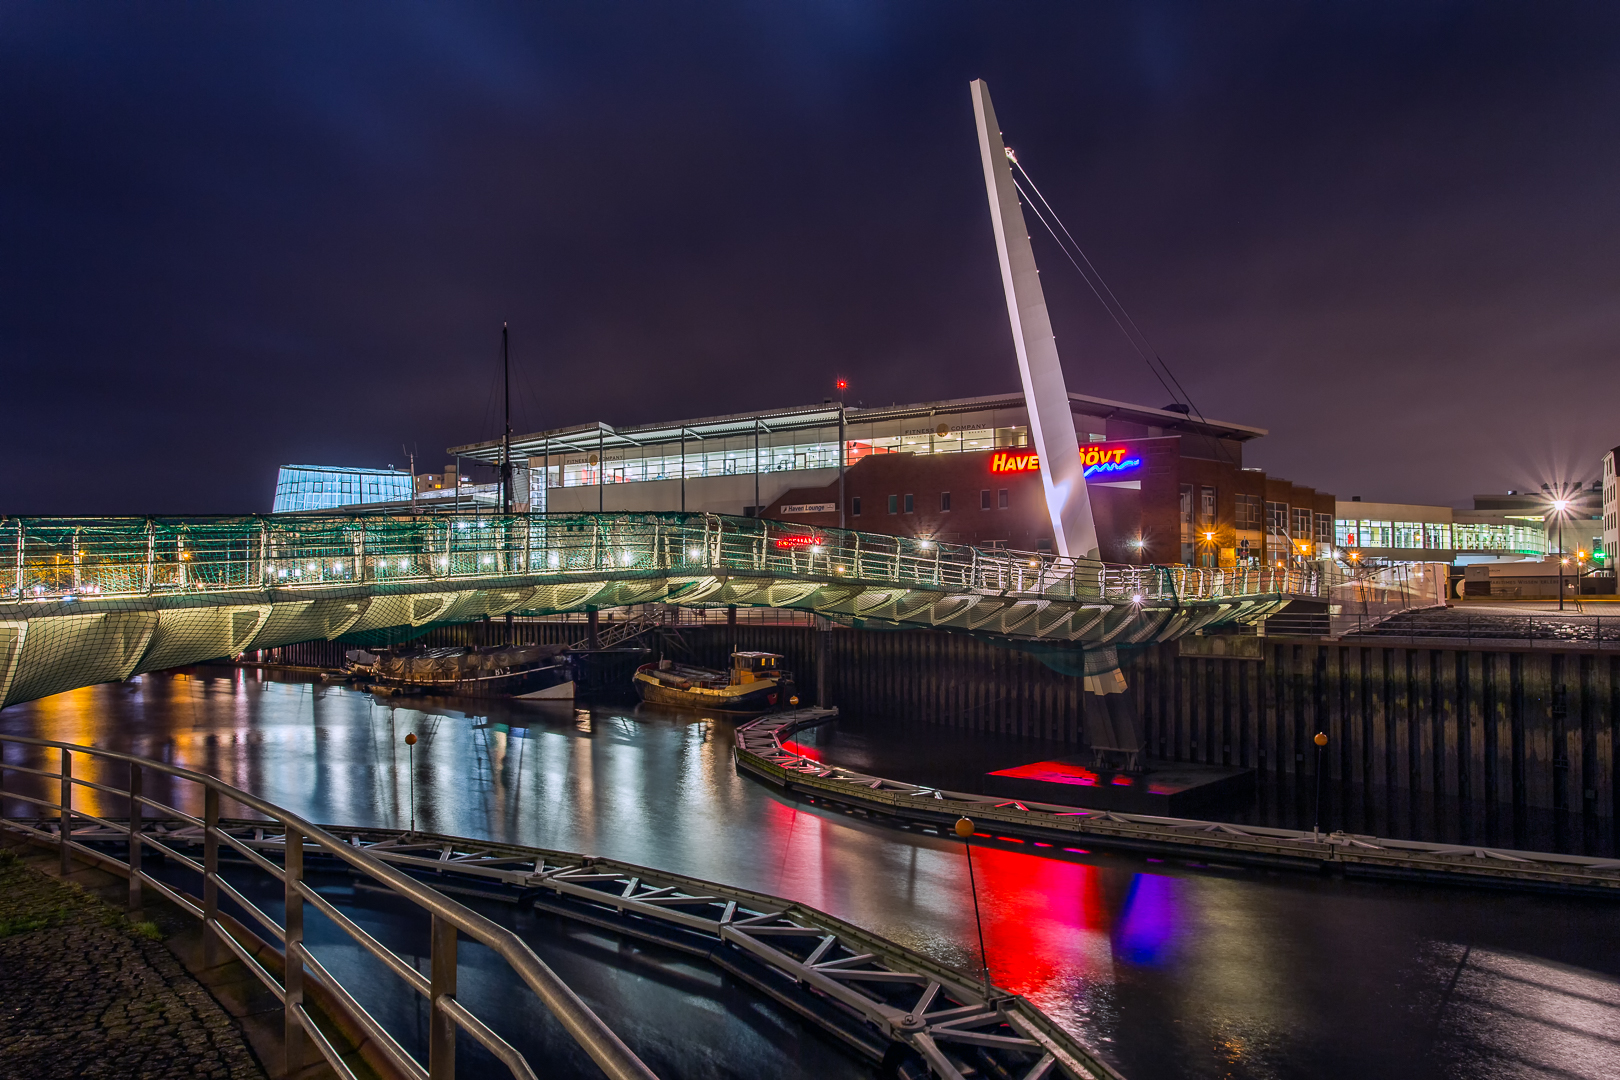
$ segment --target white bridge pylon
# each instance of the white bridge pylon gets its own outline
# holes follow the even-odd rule
[[[1099,558],[1099,545],[1065,380],[1033,252],[987,84],[975,79],[971,85],[986,185],[1010,322],[1029,418],[1031,438],[1039,459],[1040,473],[1052,525],[1056,552],[1064,557]]]

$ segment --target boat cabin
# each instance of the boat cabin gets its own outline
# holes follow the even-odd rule
[[[749,651],[739,651],[731,654],[731,681],[733,686],[780,677],[782,655],[767,652]]]

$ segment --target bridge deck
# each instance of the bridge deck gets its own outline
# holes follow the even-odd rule
[[[1097,648],[1172,639],[1202,627],[1261,619],[1296,597],[1326,595],[1318,571],[1108,565],[1035,553],[986,550],[917,539],[705,514],[608,514],[414,517],[16,518],[0,522],[0,705],[240,652],[382,628],[646,603],[789,607],[852,625],[927,627]]]

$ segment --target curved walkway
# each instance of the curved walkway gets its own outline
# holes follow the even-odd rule
[[[1332,834],[1115,812],[958,792],[883,778],[831,765],[785,748],[782,740],[807,727],[828,721],[837,713],[811,709],[765,716],[737,729],[735,752],[740,769],[796,794],[934,830],[945,836],[958,816],[970,816],[977,825],[1047,845],[1083,840],[1096,846],[1206,857],[1217,854],[1225,861],[1375,876],[1585,892],[1620,898],[1620,859],[1411,841],[1336,832]]]

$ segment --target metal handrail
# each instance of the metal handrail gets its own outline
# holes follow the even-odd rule
[[[1207,568],[1111,565],[1039,552],[992,550],[922,539],[708,513],[482,515],[189,518],[0,518],[0,596],[14,603],[320,589],[508,579],[515,575],[576,579],[583,574],[759,572],[788,577],[1007,594],[1056,600],[1124,602],[1203,601],[1270,595],[1325,595],[1328,579],[1320,569],[1253,567]]]
[[[57,813],[60,831],[55,838],[65,874],[73,854],[128,875],[130,910],[140,911],[143,886],[152,888],[198,918],[256,973],[283,1004],[287,1072],[302,1060],[303,1039],[308,1034],[340,1077],[354,1075],[303,1008],[302,979],[306,967],[323,977],[377,1039],[375,1044],[407,1073],[438,1080],[454,1077],[456,1028],[465,1030],[509,1065],[518,1078],[535,1075],[521,1056],[455,1000],[456,934],[463,934],[500,956],[611,1080],[656,1080],[655,1075],[581,999],[517,935],[288,810],[203,773],[117,751],[24,736],[0,735],[0,748],[9,743],[58,751],[58,773],[6,763],[0,754],[0,782],[8,770],[60,781],[60,797],[56,803],[9,791],[5,795]],[[327,907],[302,879],[305,845],[336,858],[432,915],[431,976],[425,990],[434,1007],[427,1070],[408,1056],[309,953],[303,943],[303,904],[309,899],[319,911]],[[283,880],[286,912],[280,931],[285,957],[282,980],[277,983],[219,918],[218,899],[222,887],[233,901],[241,897],[218,873],[218,841],[240,845],[220,828],[219,803],[221,796],[266,817],[266,826],[279,826],[286,838],[284,867],[265,862]],[[120,795],[131,805],[126,864],[72,839],[76,816],[110,827],[106,821],[73,809],[73,756],[128,764],[131,783]],[[141,832],[141,808],[151,808],[201,825],[204,836],[204,859],[201,866]],[[205,813],[200,820],[142,795],[143,777],[147,770],[197,784],[204,791]],[[141,870],[141,853],[147,845],[203,874],[202,905]],[[348,919],[333,922],[420,993],[424,983],[404,974],[415,970]],[[45,838],[44,830],[0,818],[0,826]],[[269,921],[255,905],[246,905],[252,914]]]

